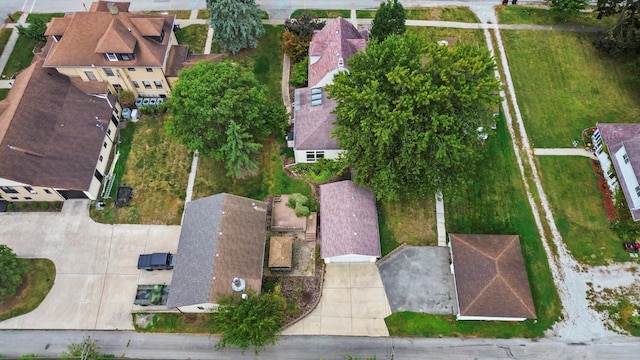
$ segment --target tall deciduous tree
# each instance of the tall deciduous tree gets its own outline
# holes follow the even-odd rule
[[[616,15],[618,20],[614,26],[610,29],[600,38],[594,42],[595,47],[602,52],[613,55],[623,52],[634,53],[640,52],[640,0],[598,0],[596,11],[599,13],[598,18]]]
[[[172,116],[165,123],[168,135],[176,139],[192,150],[198,150],[204,155],[211,156],[233,166],[227,168],[231,174],[238,174],[239,169],[236,165],[244,164],[251,168],[252,163],[238,160],[244,155],[251,157],[257,149],[254,144],[259,143],[273,132],[282,132],[287,120],[286,110],[283,105],[266,101],[266,87],[258,83],[252,72],[244,70],[241,66],[228,61],[218,63],[202,62],[181,71],[168,104]],[[234,141],[233,145],[228,144],[229,139]]]
[[[12,296],[16,294],[17,289],[23,282],[27,271],[27,267],[24,261],[18,258],[11,248],[0,244],[0,262],[1,266],[0,273],[0,296]]]
[[[480,155],[481,146],[478,140],[478,127],[486,127],[492,116],[492,108],[499,100],[500,84],[494,75],[495,63],[486,49],[475,44],[459,41],[451,47],[428,43],[415,35],[391,36],[381,42],[370,42],[365,52],[357,53],[349,62],[350,71],[338,74],[327,90],[331,97],[336,99],[337,128],[335,132],[342,148],[346,149],[346,160],[352,166],[356,183],[369,187],[380,200],[392,200],[432,194],[434,190],[450,191],[463,190],[468,185],[465,175],[472,171]]]
[[[213,29],[216,42],[225,50],[234,54],[245,48],[256,48],[258,43],[258,39],[266,33],[261,18],[261,11],[256,4],[254,0],[207,0],[207,4],[210,12],[210,24]]]
[[[232,295],[223,296],[220,300],[218,310],[211,313],[211,332],[221,334],[221,339],[215,347],[222,348],[229,346],[239,347],[244,351],[253,345],[256,355],[264,346],[277,344],[277,334],[285,320],[286,301],[277,288],[274,292],[260,295],[248,290],[246,300]]]
[[[320,30],[325,26],[325,22],[316,18],[312,18],[309,14],[305,13],[299,17],[285,20],[285,31],[283,35],[282,49],[291,59],[295,64],[305,58],[308,54],[309,45],[312,39],[315,30]]]
[[[544,0],[548,2],[551,9],[558,12],[563,14],[572,15],[576,14],[580,11],[585,9],[588,4],[589,0]]]
[[[382,2],[372,22],[371,34],[372,38],[381,41],[391,35],[402,35],[405,31],[406,13],[404,7],[396,0],[389,0],[386,2]]]

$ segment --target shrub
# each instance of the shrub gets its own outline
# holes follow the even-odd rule
[[[0,264],[2,264],[2,271],[0,271],[0,298],[5,296],[9,297],[15,295],[18,288],[22,284],[27,271],[27,265],[23,260],[18,258],[16,254],[8,246],[0,244]]]
[[[293,70],[291,74],[290,84],[295,87],[306,87],[308,82],[308,62],[310,58],[306,57],[301,61],[294,65]]]
[[[299,193],[293,193],[290,197],[287,203],[287,206],[294,209],[297,217],[305,217],[309,215],[310,211],[308,204],[309,204],[309,198]]]
[[[134,93],[130,91],[122,90],[121,89],[118,93],[118,99],[120,103],[123,108],[131,108],[135,105],[136,97]]]
[[[47,202],[45,202],[41,204],[41,209],[44,210],[48,210],[50,208],[50,204]]]

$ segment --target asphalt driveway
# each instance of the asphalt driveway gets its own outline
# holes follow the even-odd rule
[[[434,314],[452,314],[455,302],[455,292],[450,267],[450,256],[448,247],[419,246],[407,246],[391,256],[379,265],[380,274],[392,312],[410,311]]]
[[[0,322],[0,329],[99,329],[104,330],[133,329],[131,317],[137,284],[170,283],[172,271],[145,272],[137,269],[137,258],[139,254],[149,252],[176,252],[181,227],[154,225],[108,225],[95,223],[88,215],[89,202],[85,200],[71,200],[66,202],[61,213],[0,213],[0,242],[9,246],[21,257],[50,259],[55,262],[57,272],[54,286],[41,305],[30,313]]]

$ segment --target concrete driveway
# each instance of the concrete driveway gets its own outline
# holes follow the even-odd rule
[[[448,247],[418,246],[407,246],[392,255],[378,266],[392,312],[409,311],[436,314],[452,314],[454,310],[455,298],[453,279],[450,268],[450,256]]]
[[[326,264],[322,296],[317,307],[305,318],[283,331],[283,335],[332,335],[355,336],[390,336],[383,318],[391,314],[390,308],[376,264],[372,263],[334,264]]]
[[[149,252],[176,252],[181,228],[177,226],[143,225],[106,225],[93,222],[88,215],[89,202],[85,200],[71,200],[66,202],[61,213],[4,213],[0,215],[0,242],[9,246],[21,257],[50,259],[55,262],[57,272],[54,286],[41,305],[30,313],[1,322],[0,329],[133,329],[131,317],[137,284],[170,283],[172,271],[141,271],[137,269],[137,258],[139,254]]]

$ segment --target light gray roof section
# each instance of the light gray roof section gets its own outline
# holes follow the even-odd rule
[[[212,196],[188,202],[185,211],[177,254],[175,267],[173,271],[172,281],[167,303],[167,308],[205,303],[210,301],[211,286],[214,269],[215,257],[220,229],[225,193]]]

